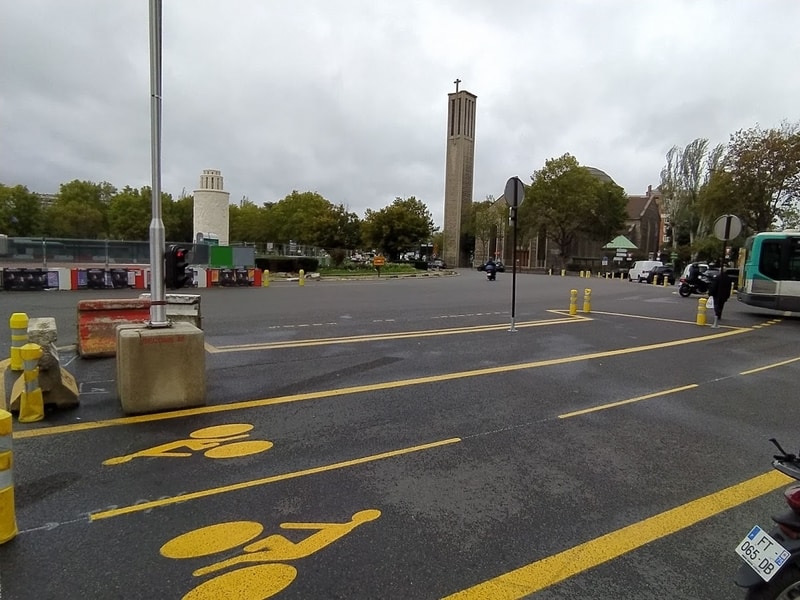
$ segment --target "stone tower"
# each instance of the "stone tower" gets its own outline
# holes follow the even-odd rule
[[[464,90],[458,91],[460,80],[456,79],[456,92],[448,94],[447,146],[446,155],[444,223],[442,256],[446,264],[453,267],[463,267],[470,266],[468,253],[462,248],[462,236],[466,229],[471,208],[473,191],[476,95]]]
[[[215,234],[219,240],[219,245],[227,246],[229,242],[229,192],[223,191],[223,178],[219,170],[209,170],[204,170],[200,178],[200,188],[194,191],[193,226],[194,241],[198,239],[198,233],[206,234]]]

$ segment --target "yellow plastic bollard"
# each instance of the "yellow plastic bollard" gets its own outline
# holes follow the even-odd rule
[[[18,534],[15,512],[13,477],[12,440],[12,416],[10,412],[0,409],[0,545],[14,538]]]
[[[270,273],[268,269],[264,269],[262,275],[262,287],[268,287],[270,282],[269,279]]]
[[[577,315],[577,298],[578,292],[575,288],[570,291],[570,295],[569,314],[572,315]]]
[[[696,320],[696,324],[702,326],[706,326],[706,308],[707,298],[701,297],[698,301],[697,315]]]
[[[24,364],[24,370],[23,375],[25,386],[21,396],[18,420],[22,423],[36,422],[44,419],[44,410],[43,395],[38,381],[39,370],[38,363],[43,353],[41,346],[32,342],[23,346],[20,351]]]
[[[19,371],[23,370],[23,360],[20,355],[20,348],[27,343],[28,339],[27,327],[28,329],[29,319],[27,313],[13,313],[10,318],[9,323],[11,334],[10,369],[13,371]]]
[[[299,286],[304,286],[305,284],[305,271],[302,269],[300,269],[299,274]]]
[[[584,291],[583,313],[587,314],[591,312],[591,289],[587,287]]]
[[[566,274],[566,271],[567,270],[563,269],[561,271],[561,275],[563,278]]]
[[[665,274],[663,277],[663,287],[668,287],[669,283],[669,277]]]
[[[584,271],[582,270],[580,271],[579,272],[579,278],[583,278],[584,276]]]
[[[591,270],[587,270],[585,273],[585,277],[587,278],[591,278],[592,274]]]
[[[553,272],[552,268],[549,268],[548,273],[549,276],[552,276],[552,272]]]

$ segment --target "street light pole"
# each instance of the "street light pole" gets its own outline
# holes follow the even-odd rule
[[[165,232],[161,211],[161,113],[162,1],[158,0],[150,0],[149,6],[150,28],[150,76],[151,98],[151,173],[152,177],[151,194],[151,209],[152,217],[149,230],[150,242],[151,296],[149,327],[156,328],[170,327],[166,316],[164,280],[164,264]]]

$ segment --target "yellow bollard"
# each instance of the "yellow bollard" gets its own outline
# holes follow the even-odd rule
[[[657,285],[658,280],[656,275],[654,274],[652,283],[653,285]]]
[[[23,376],[25,384],[20,400],[18,420],[22,423],[36,422],[44,419],[44,410],[43,395],[38,381],[39,370],[38,363],[43,353],[41,346],[32,342],[23,346],[20,351],[24,364]]]
[[[575,288],[570,291],[570,295],[569,314],[572,315],[577,315],[577,298],[578,292]]]
[[[0,410],[0,545],[14,538],[18,532],[15,514],[13,478],[12,439],[12,415],[8,411]]]
[[[583,313],[587,314],[591,312],[591,289],[587,287],[584,291]]]
[[[697,315],[696,320],[696,324],[702,326],[706,326],[706,308],[707,298],[701,297],[698,301]]]
[[[20,355],[20,348],[28,342],[28,335],[27,331],[29,320],[27,313],[13,313],[10,318],[9,323],[11,331],[11,335],[10,368],[13,371],[19,371],[23,370],[23,360]]]
[[[552,268],[549,268],[548,273],[549,276],[552,276],[552,270],[553,272]]]
[[[262,275],[262,287],[268,287],[270,282],[269,279],[270,273],[268,269],[264,269]]]
[[[584,276],[584,271],[582,270],[580,271],[579,272],[579,278],[583,278]]]
[[[663,287],[668,287],[669,283],[669,277],[665,274],[663,277],[663,281],[662,283]]]
[[[585,273],[585,277],[587,278],[591,278],[592,274],[591,270],[587,270]]]
[[[561,275],[563,278],[566,274],[566,271],[567,270],[563,269],[561,271]]]
[[[304,286],[305,284],[305,271],[302,269],[300,269],[299,274],[299,286]]]

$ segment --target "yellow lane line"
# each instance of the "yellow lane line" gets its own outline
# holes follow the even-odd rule
[[[795,362],[800,361],[800,357],[795,357],[797,358],[790,359],[780,362],[756,368],[745,371],[738,373],[741,375],[747,375],[767,370],[773,368],[786,365]]]
[[[652,393],[630,399],[599,405],[589,408],[575,411],[558,415],[558,419],[563,419],[582,415],[637,402],[648,399],[680,392],[699,387],[697,383],[687,385],[670,389]]]
[[[57,426],[14,431],[13,439],[27,438],[116,426],[163,420],[198,415],[225,412],[302,401],[393,389],[416,385],[438,383],[472,377],[491,375],[618,356],[685,345],[733,336],[750,331],[749,329],[737,329],[729,331],[692,338],[625,348],[530,362],[477,369],[381,383],[349,387],[220,405],[209,406],[152,414]]]
[[[791,479],[775,470],[692,501],[532,563],[446,597],[444,600],[509,600],[522,598],[632,551],[658,539],[675,533],[708,518],[786,485]]]
[[[472,333],[501,330],[509,328],[509,324],[493,324],[476,326],[430,330],[411,331],[380,334],[370,334],[340,337],[272,342],[266,342],[213,347],[213,352],[231,352],[281,348],[300,347],[388,340]],[[553,319],[515,323],[516,328],[525,328],[556,324],[572,323],[590,319],[585,318],[577,319],[571,318]]]
[[[372,455],[360,458],[273,476],[189,493],[178,496],[90,514],[90,522],[138,512],[150,509],[184,502],[287,480],[344,468],[381,460],[461,442],[461,438],[450,438],[439,441]]]
[[[603,315],[624,317],[638,319],[685,324],[697,325],[695,320],[681,320],[664,318],[622,313],[609,312],[597,311],[593,310],[588,314],[596,314]],[[552,311],[560,314],[566,312],[561,310]]]

